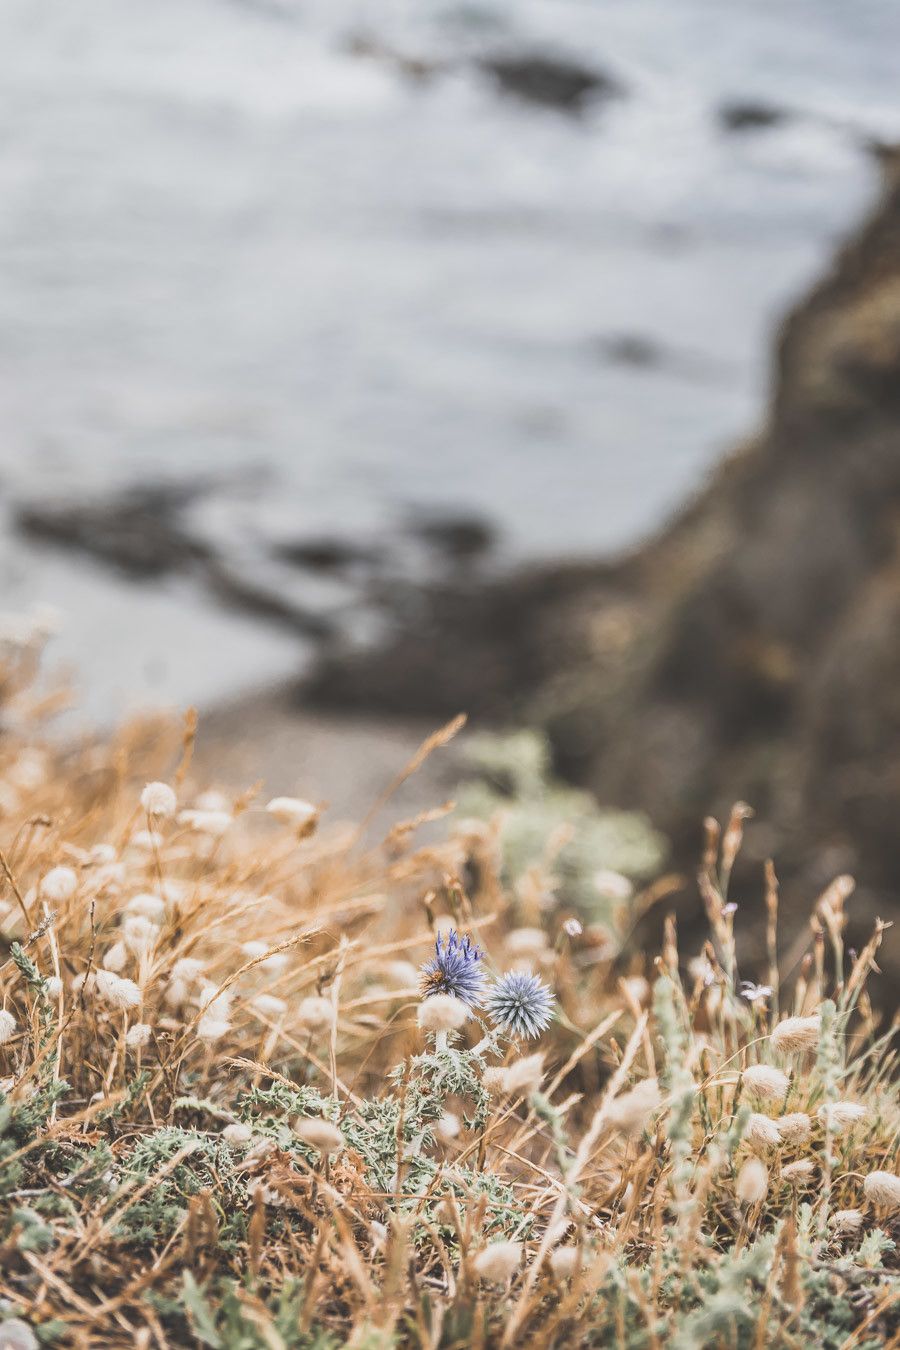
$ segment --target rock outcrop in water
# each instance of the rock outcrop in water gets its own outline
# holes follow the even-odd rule
[[[682,862],[693,860],[699,841],[698,823],[710,809],[722,815],[737,797],[754,803],[758,820],[748,839],[750,854],[778,856],[784,874],[812,886],[845,869],[860,878],[857,913],[864,922],[876,911],[888,914],[900,885],[900,188],[896,159],[879,210],[837,259],[832,272],[785,322],[777,349],[770,411],[762,435],[732,455],[700,498],[645,548],[616,566],[570,567],[524,576],[485,591],[450,587],[411,597],[394,647],[375,661],[330,660],[315,684],[319,696],[441,713],[457,709],[537,720],[550,730],[558,767],[607,802],[643,808],[670,835]]]

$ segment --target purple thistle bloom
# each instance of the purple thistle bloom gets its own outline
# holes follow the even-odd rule
[[[536,975],[526,972],[513,971],[502,976],[492,988],[486,1000],[486,1008],[493,1021],[509,1035],[531,1039],[537,1037],[547,1026],[552,1018],[554,1001],[551,991]]]
[[[455,930],[451,930],[446,938],[439,934],[435,943],[435,956],[422,967],[422,997],[427,998],[436,994],[446,994],[457,998],[471,1007],[479,1006],[483,998],[485,975],[481,962],[482,953],[468,936],[462,938]]]

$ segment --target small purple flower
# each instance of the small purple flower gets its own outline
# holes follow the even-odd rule
[[[548,1025],[553,1014],[554,999],[550,990],[537,976],[527,972],[513,971],[502,976],[491,989],[486,1000],[486,1008],[493,1021],[507,1034],[528,1039],[536,1038]]]
[[[439,934],[435,943],[435,956],[422,967],[422,997],[427,998],[436,994],[446,994],[457,998],[471,1007],[479,1006],[483,999],[485,975],[481,961],[482,953],[468,936],[462,938],[455,930],[451,930],[446,938]]]

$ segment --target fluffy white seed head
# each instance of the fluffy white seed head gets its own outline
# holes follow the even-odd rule
[[[176,961],[172,969],[172,979],[183,982],[187,985],[194,984],[202,975],[204,968],[204,964],[200,959],[192,957],[182,957]]]
[[[13,1015],[8,1010],[0,1010],[0,1045],[8,1043],[15,1036],[17,1029],[17,1024]]]
[[[193,809],[185,809],[178,814],[178,823],[188,828],[213,838],[218,838],[225,834],[234,821],[232,816],[228,811]]]
[[[750,1158],[743,1163],[737,1175],[736,1182],[736,1194],[741,1205],[752,1206],[762,1201],[768,1192],[769,1176],[767,1168],[759,1159]]]
[[[776,1052],[784,1054],[793,1054],[816,1049],[819,1044],[821,1033],[821,1018],[819,1012],[808,1016],[794,1016],[784,1019],[777,1024],[770,1036],[770,1043]]]
[[[850,1236],[859,1232],[863,1225],[865,1215],[858,1209],[853,1208],[836,1211],[829,1219],[829,1224],[838,1236]]]
[[[173,789],[166,783],[159,781],[154,781],[146,784],[141,794],[140,801],[142,807],[148,815],[160,818],[172,817],[177,809],[177,798]]]
[[[548,946],[547,937],[543,929],[531,927],[523,927],[509,931],[505,940],[506,949],[511,957],[539,959],[548,954]]]
[[[159,928],[152,920],[141,914],[130,914],[125,917],[122,926],[122,932],[124,943],[133,954],[141,956],[150,952],[154,946],[159,935]]]
[[[580,1262],[582,1254],[579,1247],[569,1245],[559,1247],[550,1254],[550,1267],[556,1278],[562,1280],[570,1278],[574,1273]]]
[[[126,914],[143,917],[157,923],[161,921],[165,915],[166,905],[165,899],[159,894],[148,892],[139,892],[129,898],[125,905]]]
[[[610,1124],[628,1136],[639,1135],[662,1100],[657,1080],[652,1078],[643,1080],[611,1102],[607,1118]]]
[[[861,1121],[868,1114],[867,1108],[860,1104],[847,1101],[838,1101],[824,1104],[817,1110],[817,1117],[824,1127],[832,1133],[841,1133]]]
[[[789,1079],[780,1069],[764,1064],[749,1065],[743,1072],[743,1082],[746,1089],[761,1100],[772,1101],[783,1101],[789,1089]]]
[[[252,1003],[253,1009],[264,1017],[273,1018],[282,1016],[287,1010],[287,1002],[280,997],[266,993],[260,993],[253,998]]]
[[[599,893],[603,896],[624,903],[631,899],[634,892],[634,887],[631,881],[622,874],[609,869],[602,869],[595,873],[593,879],[594,885]]]
[[[317,807],[308,801],[290,796],[280,796],[270,800],[266,807],[267,812],[281,823],[299,828],[307,827],[317,820],[319,812]]]
[[[866,1198],[876,1207],[888,1211],[900,1210],[900,1177],[886,1171],[877,1170],[870,1173],[865,1177],[863,1187]]]
[[[425,1032],[439,1032],[457,1030],[462,1027],[467,1019],[469,1010],[463,1001],[447,994],[436,994],[422,1001],[419,1006],[417,1018],[419,1027]]]
[[[763,1114],[753,1112],[750,1116],[744,1132],[743,1138],[751,1147],[761,1150],[777,1147],[782,1141],[780,1132],[775,1122]]]
[[[493,1283],[503,1283],[513,1275],[521,1263],[523,1247],[521,1243],[510,1241],[499,1241],[490,1244],[476,1254],[473,1263],[476,1274],[481,1278]]]
[[[48,998],[57,1000],[62,992],[63,986],[62,980],[59,976],[53,975],[46,979],[46,990]]]
[[[497,1096],[505,1093],[506,1070],[501,1067],[489,1067],[484,1070],[482,1077],[482,1085],[489,1095]]]
[[[776,1119],[774,1123],[783,1142],[790,1144],[800,1144],[809,1139],[811,1133],[812,1125],[809,1115],[803,1112],[796,1112],[784,1115]]]
[[[442,1142],[449,1143],[459,1135],[461,1130],[461,1123],[458,1116],[452,1112],[447,1111],[439,1118],[434,1127],[435,1133]]]
[[[513,1095],[527,1095],[539,1090],[543,1077],[544,1054],[540,1052],[515,1061],[503,1071],[503,1091]]]
[[[261,941],[255,940],[243,944],[241,949],[243,954],[249,960],[258,960],[260,970],[273,974],[278,974],[286,968],[289,960],[289,953],[285,951],[268,954],[269,950],[267,944]]]
[[[330,1030],[335,1020],[335,1010],[330,1000],[321,996],[313,995],[300,1000],[297,1010],[297,1020],[299,1024],[312,1032]]]
[[[222,1129],[222,1137],[225,1143],[232,1147],[243,1147],[250,1143],[252,1136],[252,1131],[249,1125],[237,1122],[228,1125]]]
[[[152,1029],[149,1024],[141,1023],[137,1023],[128,1029],[125,1039],[127,1045],[132,1049],[142,1048],[148,1044],[151,1038]]]
[[[99,996],[114,1008],[125,1010],[140,1007],[142,1000],[142,994],[138,985],[130,979],[123,978],[113,972],[99,969],[96,973],[96,986]]]
[[[70,867],[61,864],[49,870],[40,881],[40,895],[51,904],[63,904],[74,895],[77,888],[78,880],[76,872]]]
[[[139,829],[132,834],[128,842],[129,848],[141,853],[152,853],[161,848],[164,842],[163,836],[157,831],[145,829]]]
[[[124,969],[128,959],[128,950],[124,942],[118,941],[108,949],[103,958],[103,967],[107,970],[119,973]]]
[[[793,1185],[799,1185],[810,1180],[815,1172],[815,1165],[810,1159],[801,1159],[785,1165],[782,1169],[782,1176],[784,1180]]]
[[[199,1039],[209,1043],[214,1043],[222,1039],[230,1031],[230,1022],[225,1018],[221,1018],[204,1014],[198,1021],[196,1027],[196,1033]]]
[[[331,1122],[323,1119],[299,1117],[293,1121],[293,1131],[300,1140],[324,1155],[334,1154],[344,1146],[344,1139],[340,1129]]]

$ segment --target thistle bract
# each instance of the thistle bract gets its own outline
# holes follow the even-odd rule
[[[483,1000],[485,974],[481,962],[482,952],[471,941],[470,937],[461,937],[454,929],[445,937],[439,934],[435,943],[435,956],[422,967],[422,997],[427,998],[436,994],[449,994],[472,1007],[478,1006]]]
[[[487,1010],[493,1021],[507,1034],[528,1039],[537,1037],[548,1025],[552,1017],[554,1000],[549,988],[536,976],[527,972],[512,971],[501,977],[490,991],[486,1001]]]

